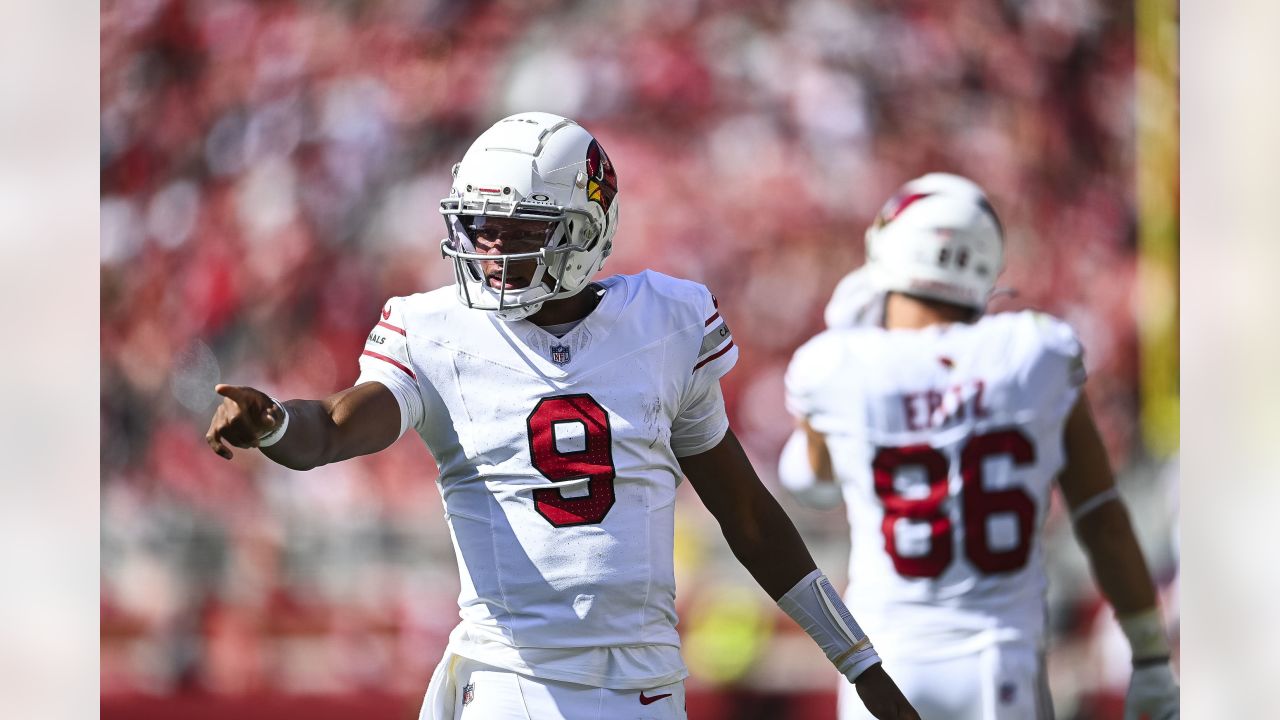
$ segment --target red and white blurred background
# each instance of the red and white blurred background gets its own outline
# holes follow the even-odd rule
[[[716,293],[743,351],[725,386],[732,421],[767,484],[791,422],[782,407],[782,373],[793,349],[821,328],[821,309],[839,277],[862,260],[862,231],[897,184],[931,169],[963,173],[987,187],[1008,231],[1008,264],[995,310],[1038,307],[1070,320],[1086,344],[1092,401],[1169,612],[1176,618],[1178,437],[1176,9],[1163,0],[1115,4],[1098,0],[802,1],[650,0],[624,2],[103,0],[101,20],[101,687],[103,717],[412,718],[456,615],[457,574],[428,452],[411,434],[378,456],[304,473],[286,471],[249,452],[223,462],[202,443],[219,381],[256,385],[283,397],[319,397],[354,381],[358,352],[383,300],[452,282],[438,249],[450,169],[476,134],[507,113],[539,109],[572,116],[598,136],[618,167],[622,221],[606,274],[653,269],[702,281]],[[731,558],[710,517],[686,490],[677,517],[678,599],[689,679],[691,718],[834,718],[835,671]],[[1117,718],[1129,659],[1057,507],[1045,533],[1052,578],[1050,675],[1060,718]],[[841,580],[848,546],[843,513],[811,511],[781,497],[824,569]]]

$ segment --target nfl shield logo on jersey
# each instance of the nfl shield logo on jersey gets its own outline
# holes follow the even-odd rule
[[[554,344],[550,346],[550,359],[558,365],[565,365],[571,360],[570,349],[567,345],[558,345]]]
[[[465,706],[470,704],[474,700],[475,684],[472,683],[464,685],[462,697],[462,705]]]

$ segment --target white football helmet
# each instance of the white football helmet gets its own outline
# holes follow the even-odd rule
[[[454,260],[458,298],[467,307],[497,312],[505,320],[519,320],[537,312],[545,301],[572,296],[584,288],[609,255],[618,220],[616,172],[601,146],[590,133],[570,119],[547,113],[527,112],[504,118],[480,135],[454,169],[450,195],[439,203],[449,234],[441,243],[442,254]],[[478,250],[472,230],[484,224],[484,218],[505,218],[546,223],[543,247],[531,252],[486,254]],[[507,288],[507,271],[512,261],[536,261],[537,268],[524,288]],[[501,263],[501,280],[496,288],[489,283],[480,263],[493,260]]]
[[[1003,268],[1003,230],[997,215],[980,187],[966,178],[946,173],[931,173],[905,183],[887,202],[865,235],[868,268],[872,270],[873,283],[883,291],[895,291],[981,310],[985,307],[998,275]]]

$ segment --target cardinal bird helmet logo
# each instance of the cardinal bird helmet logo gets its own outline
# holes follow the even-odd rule
[[[610,208],[618,189],[616,172],[610,160],[598,142],[592,139],[587,149],[586,164],[587,184],[586,189],[588,200],[598,203],[606,213]]]

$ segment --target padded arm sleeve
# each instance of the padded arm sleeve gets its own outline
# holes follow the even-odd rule
[[[862,631],[830,582],[820,570],[815,569],[798,583],[779,600],[779,606],[803,628],[820,646],[827,657],[850,682],[854,682],[862,672],[881,661],[870,640]]]

